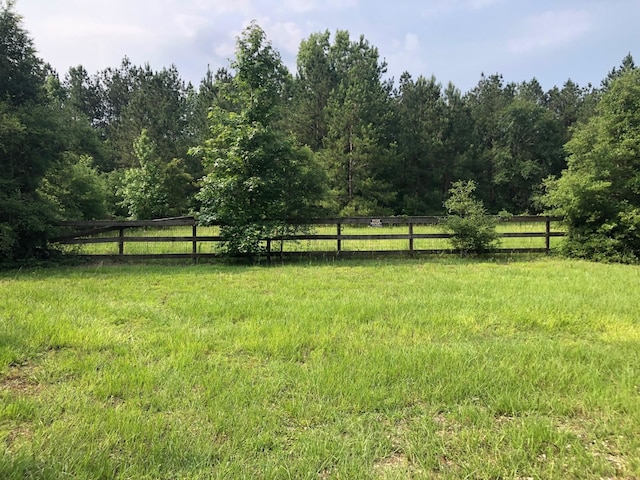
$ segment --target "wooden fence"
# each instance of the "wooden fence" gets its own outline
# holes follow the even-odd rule
[[[424,248],[424,240],[448,239],[452,236],[437,226],[443,222],[443,217],[421,217],[361,217],[316,219],[304,222],[306,233],[264,239],[265,254],[269,259],[273,256],[335,256],[360,255],[457,253],[452,248]],[[78,256],[106,259],[189,259],[196,261],[201,258],[222,256],[218,247],[225,239],[217,232],[213,235],[199,234],[199,230],[210,231],[212,227],[200,227],[192,216],[175,218],[144,221],[63,221],[59,225],[65,232],[52,241],[64,245],[76,245]],[[523,238],[544,240],[544,246],[503,248],[496,249],[496,253],[531,253],[548,252],[551,247],[551,239],[566,235],[551,225],[563,219],[556,217],[530,216],[515,216],[502,221],[501,230],[507,225],[529,224],[541,227],[539,231],[504,231],[499,234],[504,239]],[[164,244],[160,252],[130,252],[126,245],[144,243],[151,244]],[[117,251],[100,250],[99,245],[117,245]],[[371,248],[381,245],[387,248]],[[286,246],[298,245],[293,249]],[[189,251],[184,251],[186,244]],[[179,244],[182,248],[175,248]]]

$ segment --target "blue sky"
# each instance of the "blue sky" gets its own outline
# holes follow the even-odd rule
[[[17,0],[16,9],[24,18],[24,26],[31,34],[41,57],[55,67],[62,77],[70,66],[82,65],[92,74],[109,66],[116,67],[126,54],[135,64],[149,63],[155,70],[174,63],[185,80],[198,84],[209,64],[213,70],[228,64],[233,56],[236,36],[254,19],[258,22],[292,71],[300,41],[314,32],[348,30],[354,40],[362,33],[388,63],[388,74],[396,79],[406,70],[414,77],[434,75],[443,85],[451,81],[465,93],[477,84],[481,74],[501,73],[507,81],[519,82],[537,77],[545,90],[562,85],[569,78],[583,86],[589,83],[596,85],[630,52],[640,64],[640,0],[399,0],[393,1],[372,0]]]

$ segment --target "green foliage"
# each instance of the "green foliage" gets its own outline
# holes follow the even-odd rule
[[[188,193],[192,183],[192,179],[181,160],[175,159],[168,163],[164,163],[157,157],[155,144],[151,141],[146,130],[143,130],[134,144],[134,153],[141,167],[128,169],[124,173],[118,193],[122,198],[122,206],[126,207],[132,219],[150,219],[168,217],[186,213],[188,207],[189,197]]]
[[[449,198],[443,203],[447,211],[447,215],[444,225],[447,231],[451,232],[453,236],[450,240],[453,247],[464,253],[483,253],[489,251],[497,246],[499,235],[496,229],[498,220],[487,214],[482,202],[474,197],[476,186],[475,181],[465,181],[461,180],[453,183],[449,192]]]
[[[570,133],[569,128],[579,122],[584,123],[593,115],[598,99],[598,92],[591,86],[582,88],[571,80],[567,80],[561,89],[554,87],[547,93],[547,107],[560,122],[565,130],[565,135],[567,142],[570,138]]]
[[[116,218],[125,218],[129,216],[129,212],[124,201],[122,194],[126,170],[118,169],[109,172],[101,173],[100,175],[105,187],[107,214],[109,217]]]
[[[252,23],[238,40],[236,61],[232,65],[236,73],[222,94],[227,96],[226,102],[214,106],[210,114],[211,135],[200,148],[193,150],[203,156],[203,162],[208,173],[204,179],[197,197],[201,204],[199,219],[204,224],[219,222],[223,224],[222,235],[227,239],[226,248],[229,253],[256,253],[262,250],[261,239],[281,234],[285,219],[291,218],[306,218],[312,215],[324,192],[324,177],[310,149],[297,146],[291,136],[280,129],[282,99],[281,94],[288,79],[285,67],[260,28]],[[240,112],[224,109],[223,105],[235,105]]]
[[[210,173],[203,179],[200,191],[197,196],[201,203],[199,218],[203,224],[223,222],[222,235],[227,238],[226,247],[230,253],[255,253],[260,251],[261,239],[279,235],[284,220],[291,218],[308,218],[317,213],[317,204],[324,192],[324,176],[309,149],[295,146],[290,138],[274,129],[258,123],[247,124],[239,114],[214,109],[212,116],[217,115],[217,120],[211,122],[213,136],[204,146],[205,162]]]
[[[134,219],[146,219],[161,218],[168,206],[166,195],[162,187],[161,165],[154,152],[155,147],[144,129],[134,144],[134,152],[140,164],[140,168],[131,168],[125,171],[121,188],[119,193],[123,198],[123,204],[128,210],[130,217]]]
[[[390,213],[390,206],[395,196],[391,189],[387,170],[389,160],[393,159],[387,128],[390,118],[390,84],[383,82],[382,77],[386,70],[386,63],[380,60],[378,51],[363,36],[352,42],[347,31],[337,31],[333,44],[326,51],[327,59],[336,77],[335,84],[327,98],[324,118],[327,133],[323,143],[323,149],[319,157],[328,175],[333,211],[342,215],[350,214],[367,215]]]
[[[19,105],[33,100],[42,94],[42,85],[44,81],[44,67],[41,61],[37,56],[32,40],[22,26],[22,17],[15,12],[14,8],[15,0],[0,0],[0,101],[6,101],[13,105]]]
[[[397,196],[395,212],[411,215],[440,214],[449,184],[456,178],[474,178],[478,176],[477,169],[470,160],[476,157],[474,149],[478,142],[470,110],[458,90],[450,84],[444,90],[434,77],[428,78],[420,77],[415,81],[406,73],[401,76],[399,88],[395,94],[393,103],[395,118],[394,138],[396,139],[396,149],[397,163],[389,170]]]
[[[429,80],[421,76],[415,81],[406,73],[401,76],[399,88],[396,94],[394,105],[397,122],[397,152],[399,165],[393,176],[395,188],[398,192],[400,204],[399,208],[403,213],[410,214],[440,213],[442,205],[445,187],[441,183],[441,179],[447,176],[446,167],[454,167],[453,162],[446,162],[443,147],[443,140],[445,136],[446,107],[442,94],[442,87],[432,76]]]
[[[90,161],[82,159],[85,154],[100,154],[100,141],[85,116],[65,103],[65,94],[55,74],[44,75],[47,70],[36,54],[30,38],[21,25],[21,18],[13,12],[13,2],[1,2],[0,7],[0,236],[0,259],[11,260],[47,254],[47,239],[53,232],[52,221],[63,218],[100,218],[104,216],[104,194],[96,171],[91,168]]]
[[[536,210],[535,197],[540,184],[546,176],[559,174],[565,164],[562,146],[566,139],[567,129],[574,118],[567,119],[564,125],[560,117],[566,110],[578,107],[563,104],[566,100],[558,91],[553,96],[553,104],[535,79],[521,84],[505,83],[501,75],[483,76],[477,87],[470,92],[467,98],[480,139],[480,147],[477,152],[481,165],[473,177],[478,181],[479,193],[493,212],[503,209],[520,213],[532,213]]]
[[[138,164],[138,160],[131,147],[143,129],[147,130],[148,137],[154,142],[157,155],[163,160],[186,157],[193,133],[188,127],[188,123],[192,118],[188,102],[188,90],[174,65],[156,72],[147,64],[143,66],[134,66],[126,56],[117,68],[107,68],[92,79],[85,78],[81,72],[70,71],[67,83],[69,90],[69,100],[92,114],[91,120],[99,130],[108,148],[109,157],[105,160],[102,170],[109,171],[115,168],[135,168]]]
[[[103,164],[106,153],[106,149],[99,136],[98,131],[91,123],[80,100],[73,98],[72,94],[77,92],[67,91],[56,75],[52,73],[46,78],[45,91],[52,110],[51,117],[55,119],[55,134],[60,144],[61,153],[51,155],[52,161],[38,189],[39,193],[53,203],[58,209],[57,218],[63,220],[104,219],[107,211],[104,179],[98,170],[98,166]],[[77,72],[85,72],[81,68]]]
[[[54,234],[52,223],[56,214],[55,207],[35,193],[23,193],[19,191],[12,192],[8,195],[0,190],[0,262],[7,261],[46,257],[48,253],[47,239]]]
[[[93,158],[86,156],[79,156],[71,152],[67,152],[58,163],[53,166],[46,174],[39,189],[39,194],[56,206],[62,220],[95,220],[104,219],[107,213],[105,185],[103,179],[93,166]]]
[[[560,174],[564,161],[562,146],[564,137],[559,121],[546,109],[529,100],[516,99],[500,112],[497,125],[499,132],[492,149],[493,163],[493,182],[497,187],[497,204],[510,211],[534,213],[533,199],[537,188],[546,176]]]
[[[57,135],[61,126],[57,112],[48,101],[44,88],[44,66],[37,56],[31,40],[21,24],[21,18],[13,10],[13,2],[1,1],[0,6],[0,261],[17,259],[46,254],[47,239],[50,233],[53,208],[37,194],[37,189],[42,178],[63,148],[62,142]]]
[[[553,213],[565,217],[568,230],[568,237],[565,243],[566,253],[572,256],[604,261],[637,262],[640,258],[640,225],[638,221],[640,210],[640,70],[632,70],[613,81],[598,106],[596,115],[587,123],[576,128],[572,140],[565,146],[569,155],[568,166],[559,179],[548,179],[545,184],[547,193],[543,200]]]
[[[299,142],[309,146],[315,153],[321,149],[328,132],[327,117],[327,104],[332,91],[336,88],[339,79],[330,54],[331,50],[330,35],[329,30],[321,33],[311,34],[308,39],[303,40],[300,45],[297,58],[297,76],[294,80],[294,89],[290,114],[287,119],[288,126],[295,135]]]
[[[614,119],[611,124],[597,103],[617,94],[615,85],[638,69],[629,53],[597,88],[582,88],[570,81],[545,93],[537,80],[508,84],[500,74],[482,76],[477,86],[464,95],[451,84],[445,87],[434,78],[401,76],[397,88],[386,78],[386,63],[363,35],[353,41],[347,31],[314,33],[302,41],[298,52],[296,77],[291,76],[263,30],[254,23],[240,36],[231,70],[208,71],[197,89],[182,80],[175,65],[156,71],[148,65],[136,66],[126,56],[119,65],[91,75],[81,66],[71,68],[62,79],[37,57],[34,46],[14,9],[14,0],[0,0],[0,232],[3,255],[17,256],[43,250],[52,220],[62,218],[97,218],[103,216],[103,191],[109,215],[143,218],[180,215],[196,209],[194,178],[205,178],[198,201],[202,203],[202,222],[253,222],[237,250],[247,251],[262,245],[256,238],[283,234],[283,218],[327,213],[354,216],[441,214],[448,188],[455,179],[475,179],[477,194],[489,211],[537,212],[541,179],[560,174],[567,164],[561,147],[576,133],[567,150],[572,157],[584,157],[585,145],[595,146],[596,167],[568,166],[573,179],[548,181],[547,205],[563,211],[558,204],[574,187],[585,200],[580,205],[591,228],[573,227],[567,247],[573,255],[634,261],[636,257],[637,177],[631,160],[637,153],[633,138]],[[131,147],[144,129],[154,153],[138,152]],[[598,208],[605,214],[588,215],[590,197],[604,198]],[[610,104],[614,116],[635,106]],[[37,236],[26,233],[23,225],[39,225]],[[605,199],[614,192],[623,192],[615,205]],[[185,155],[193,145],[199,145],[200,156]],[[255,228],[269,217],[278,223]],[[30,219],[16,218],[17,213],[35,215]],[[609,176],[628,179],[627,186]],[[601,119],[587,126],[594,113]],[[603,141],[606,136],[623,141]],[[92,157],[91,163],[78,159]]]
[[[233,78],[226,68],[220,68],[214,73],[208,69],[197,90],[190,90],[187,100],[189,111],[191,112],[188,126],[189,132],[190,145],[202,145],[209,136],[209,113],[212,107],[217,105],[227,109],[233,110],[233,105],[224,104],[229,101],[228,89],[231,88],[231,82]],[[189,156],[193,163],[198,163],[197,174],[193,178],[199,178],[204,175],[202,163],[199,159],[193,156]]]

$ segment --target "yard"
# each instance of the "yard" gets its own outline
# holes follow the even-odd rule
[[[0,479],[73,479],[346,478],[545,478],[640,478],[640,320],[638,302],[639,268],[570,261],[543,256],[493,257],[482,259],[434,256],[414,259],[320,261],[264,266],[206,264],[185,266],[155,265],[92,266],[0,272]]]

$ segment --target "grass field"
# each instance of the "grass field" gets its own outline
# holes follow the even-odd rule
[[[205,265],[189,266],[103,266],[0,272],[0,479],[179,479],[240,478],[345,479],[392,478],[640,479],[640,319],[638,304],[639,268],[630,266],[604,265],[542,257],[523,257],[475,260],[436,257],[407,260],[348,261],[260,266]]]

